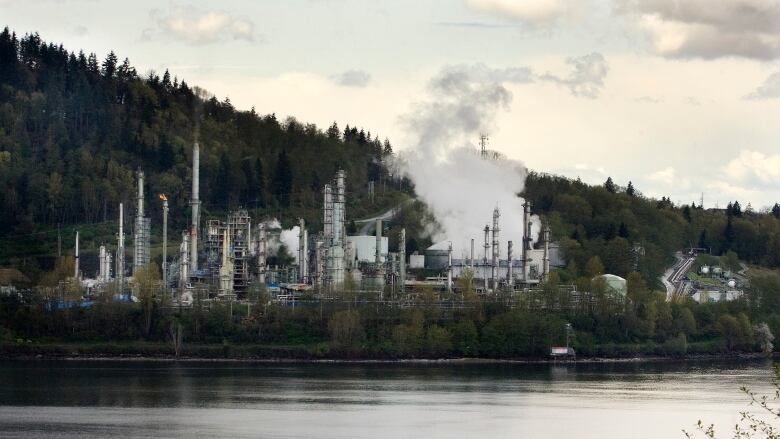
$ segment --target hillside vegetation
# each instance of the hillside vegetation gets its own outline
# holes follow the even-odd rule
[[[674,261],[673,254],[682,248],[697,247],[720,256],[732,250],[741,259],[751,263],[771,267],[780,267],[780,207],[776,203],[771,210],[759,212],[749,208],[743,209],[737,200],[723,209],[706,209],[695,204],[674,205],[666,196],[659,200],[645,197],[629,182],[626,187],[619,187],[610,178],[602,186],[591,186],[576,180],[532,172],[527,179],[525,195],[533,204],[534,210],[544,216],[551,227],[553,238],[560,241],[569,265],[560,275],[564,280],[585,274],[587,261],[596,255],[602,261],[606,272],[626,277],[632,271],[639,271],[650,285],[660,288],[659,277]]]
[[[389,174],[382,162],[393,151],[390,142],[355,127],[338,128],[335,123],[324,131],[311,124],[303,124],[294,119],[280,121],[273,115],[235,109],[227,98],[222,101],[166,72],[140,75],[127,59],[121,61],[113,51],[100,60],[96,54],[75,53],[41,39],[36,33],[19,38],[7,28],[0,35],[0,203],[0,248],[13,248],[13,252],[0,251],[0,264],[21,265],[34,274],[39,259],[26,257],[56,254],[56,226],[116,222],[119,202],[125,203],[125,212],[133,215],[136,186],[134,173],[139,167],[147,173],[147,215],[161,219],[161,203],[148,201],[164,192],[170,200],[172,231],[185,227],[188,222],[192,144],[198,136],[201,147],[201,195],[205,217],[242,205],[259,215],[268,214],[290,223],[301,216],[317,227],[320,221],[321,190],[339,168],[347,170],[348,208],[351,216],[359,218],[398,202],[398,190],[409,190],[409,185]],[[113,244],[115,231],[108,227],[85,227],[101,239]],[[368,180],[377,181],[377,196],[373,204],[367,201],[366,188]],[[75,228],[66,226],[68,248]],[[85,241],[84,248],[89,249],[95,242]]]

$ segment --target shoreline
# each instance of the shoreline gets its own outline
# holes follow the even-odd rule
[[[468,365],[491,364],[536,364],[540,365],[573,364],[611,364],[683,362],[714,361],[753,361],[772,358],[760,353],[706,354],[698,354],[675,357],[669,356],[600,357],[587,357],[571,359],[511,358],[462,357],[454,358],[399,358],[395,359],[305,358],[221,358],[189,357],[159,356],[127,355],[123,356],[79,355],[9,354],[0,352],[0,361],[35,361],[82,362],[151,363],[230,364],[294,364],[304,365],[308,364],[357,365]]]

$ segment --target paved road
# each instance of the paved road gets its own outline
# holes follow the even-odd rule
[[[680,292],[685,282],[685,276],[695,260],[695,256],[683,256],[679,251],[676,255],[678,260],[670,269],[665,272],[662,280],[667,289],[667,300],[671,300],[675,293]]]

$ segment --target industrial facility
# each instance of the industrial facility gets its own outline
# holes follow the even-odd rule
[[[179,250],[168,257],[168,198],[163,194],[158,195],[163,204],[162,233],[163,238],[161,291],[177,306],[191,306],[194,300],[207,301],[252,301],[253,293],[264,288],[274,299],[288,301],[305,297],[322,300],[335,298],[343,291],[385,294],[413,294],[421,288],[452,292],[457,289],[455,280],[467,276],[470,285],[478,294],[511,293],[532,289],[549,275],[551,268],[563,266],[558,246],[550,241],[550,229],[544,225],[537,244],[532,239],[531,202],[525,202],[518,217],[504,215],[503,220],[523,222],[523,237],[518,249],[513,241],[501,241],[501,210],[497,205],[492,213],[486,211],[486,224],[483,230],[474,230],[469,254],[454,258],[451,241],[437,242],[422,253],[406,254],[406,232],[402,229],[397,237],[398,247],[390,250],[382,219],[371,219],[375,224],[373,235],[347,236],[347,174],[340,169],[322,189],[322,230],[309,230],[304,219],[298,219],[295,229],[283,230],[275,218],[253,218],[245,208],[231,211],[221,218],[209,218],[201,222],[199,168],[199,143],[193,145],[190,227],[181,231]],[[79,271],[78,233],[76,239],[75,279],[93,292],[113,291],[120,296],[132,297],[138,272],[151,261],[151,219],[145,215],[144,172],[137,171],[137,193],[132,235],[132,269],[127,273],[124,229],[124,206],[120,203],[116,253],[112,255],[104,244],[99,251],[98,269],[93,279],[84,279]],[[291,264],[270,266],[269,261],[280,252],[283,246],[289,253]],[[288,243],[292,232],[295,244]]]

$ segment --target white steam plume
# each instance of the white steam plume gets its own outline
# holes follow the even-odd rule
[[[295,226],[290,229],[281,229],[281,224],[276,218],[264,221],[265,227],[267,231],[267,248],[268,256],[277,256],[280,248],[282,244],[286,247],[287,253],[297,261],[298,256],[300,226]]]
[[[501,214],[499,223],[501,256],[506,258],[506,242],[511,239],[515,244],[515,253],[518,258],[523,235],[522,217],[524,200],[517,195],[523,190],[527,171],[524,165],[518,161],[506,159],[482,159],[475,145],[481,133],[493,132],[493,122],[498,111],[507,108],[512,98],[511,92],[504,87],[505,82],[525,82],[528,78],[519,70],[493,70],[482,65],[447,67],[429,82],[427,100],[416,104],[412,112],[403,118],[414,140],[402,153],[400,159],[401,168],[414,183],[418,197],[428,205],[442,229],[432,234],[435,242],[448,240],[453,243],[453,255],[466,255],[470,250],[470,240],[474,237],[476,257],[483,258],[484,226],[492,224],[493,209],[498,206]],[[538,217],[532,230],[535,239],[539,232]]]

